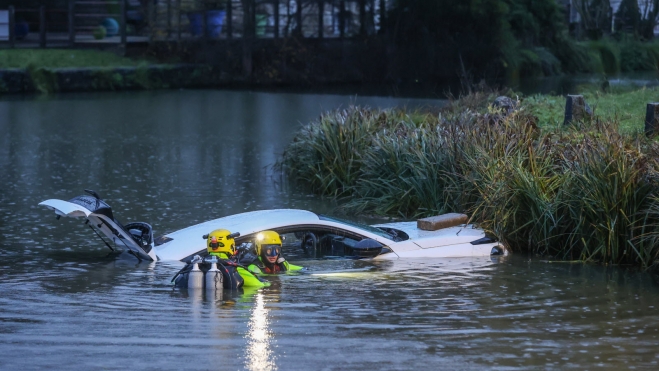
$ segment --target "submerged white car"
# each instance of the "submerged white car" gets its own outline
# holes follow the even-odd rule
[[[90,194],[75,197],[68,201],[49,199],[38,204],[55,211],[58,217],[62,216],[87,218],[87,223],[99,236],[103,235],[112,242],[114,247],[104,240],[110,249],[121,248],[141,260],[166,261],[189,261],[193,255],[206,255],[206,241],[203,236],[216,229],[226,229],[240,235],[235,239],[237,245],[252,241],[259,232],[269,229],[278,232],[284,239],[284,247],[296,246],[316,256],[344,256],[379,259],[454,257],[501,255],[506,251],[497,241],[485,235],[484,231],[469,224],[455,224],[436,230],[423,230],[418,228],[419,222],[399,222],[368,226],[303,210],[285,209],[255,211],[222,217],[169,233],[154,239],[151,226],[143,222],[136,222],[123,225],[115,219],[110,206],[94,191],[84,190]]]

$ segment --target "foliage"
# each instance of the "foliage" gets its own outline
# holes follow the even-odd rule
[[[563,70],[572,73],[604,73],[611,75],[621,72],[642,71],[656,71],[659,67],[659,42],[643,42],[632,37],[623,36],[616,40],[609,38],[603,38],[595,41],[579,42],[568,39],[561,43],[553,46],[551,50],[562,63]]]
[[[483,78],[494,78],[503,76],[538,76],[564,73],[606,73],[610,75],[621,71],[656,70],[655,46],[637,41],[651,39],[659,10],[659,0],[646,0],[646,6],[639,8],[638,0],[624,0],[615,16],[617,30],[632,36],[616,35],[618,42],[614,42],[611,33],[611,0],[574,0],[571,5],[580,13],[588,42],[579,42],[569,36],[565,22],[564,5],[556,1],[512,0],[471,0],[456,2],[449,0],[424,1],[410,0],[397,0],[385,25],[390,41],[399,48],[396,55],[415,56],[411,59],[402,57],[393,63],[397,65],[401,76],[415,79],[459,74],[461,80],[478,81]]]
[[[529,54],[520,55],[520,46],[525,50],[553,43],[564,27],[561,18],[560,8],[554,1],[510,0],[469,0],[457,2],[449,0],[423,1],[408,0],[398,0],[389,17],[387,27],[395,45],[404,53],[404,50],[414,50],[415,58],[411,61],[406,61],[405,66],[412,71],[447,71],[453,74],[463,63],[467,72],[473,72],[477,80],[485,76],[494,76],[507,69],[518,69],[523,62],[528,60]]]
[[[614,28],[617,33],[631,34],[635,37],[639,37],[645,40],[651,40],[654,36],[654,29],[657,23],[657,19],[659,15],[659,0],[645,0],[640,8],[638,0],[622,0],[614,19]]]
[[[139,62],[128,58],[120,57],[113,53],[109,52],[86,50],[54,49],[6,49],[0,51],[0,68],[26,68],[30,65],[41,68],[58,68],[81,67],[103,67],[126,66],[136,66]]]
[[[574,0],[572,4],[579,14],[587,34],[590,39],[596,40],[600,39],[603,35],[607,35],[611,33],[611,4],[610,0]]]
[[[283,159],[277,166],[286,167],[290,175],[307,183],[313,191],[323,194],[338,196],[342,195],[348,186],[354,183],[359,170],[360,158],[364,148],[370,144],[370,138],[382,121],[383,113],[352,107],[329,114],[324,114],[317,120],[303,127],[293,140],[284,154]]]
[[[655,71],[659,69],[659,43],[654,42],[650,43],[646,43],[630,38],[624,38],[620,45],[621,70],[626,72],[629,71],[640,71],[644,70],[649,71]]]
[[[329,112],[301,130],[286,151],[280,164],[284,171],[309,184],[319,193],[346,197],[345,209],[408,217],[418,217],[453,211],[470,213],[473,221],[497,236],[514,252],[526,251],[553,258],[653,267],[659,262],[659,188],[657,144],[636,133],[620,134],[618,112],[611,118],[600,115],[567,128],[557,125],[562,119],[560,114],[551,121],[535,115],[541,105],[558,112],[561,98],[532,97],[522,101],[520,109],[506,117],[486,103],[494,96],[494,92],[474,94],[452,102],[437,114],[410,113],[353,107],[348,110]],[[634,101],[657,93],[644,90],[619,94],[595,93],[604,101]]]
[[[625,32],[634,34],[638,34],[641,18],[641,14],[637,0],[622,0],[616,13],[615,16],[614,28],[619,32]]]
[[[599,53],[589,49],[587,45],[583,43],[579,43],[571,39],[566,38],[562,41],[551,46],[551,50],[562,63],[564,71],[572,73],[586,73],[601,72],[602,68],[601,60],[599,58]]]
[[[27,72],[31,79],[33,84],[37,91],[43,94],[47,94],[52,93],[58,90],[58,86],[57,79],[56,75],[50,70],[42,67],[29,64],[26,69]]]
[[[609,39],[599,39],[601,40],[587,42],[586,44],[590,50],[597,52],[604,73],[611,75],[618,73],[621,69],[621,64],[620,62],[621,54],[618,46]]]

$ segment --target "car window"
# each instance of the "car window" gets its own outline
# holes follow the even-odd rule
[[[367,225],[343,219],[320,214],[319,217],[320,220],[330,221],[347,225],[352,227],[361,229],[393,241],[395,240],[395,236],[392,235],[381,229]]]
[[[358,255],[353,249],[356,243],[368,237],[357,233],[334,227],[306,226],[290,227],[280,228],[276,230],[283,238],[282,243],[283,247],[282,251],[287,259],[291,260],[307,258],[319,258],[335,256],[351,257]]]

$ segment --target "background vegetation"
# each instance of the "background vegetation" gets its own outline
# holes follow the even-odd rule
[[[114,53],[101,51],[89,50],[65,49],[6,49],[0,51],[0,68],[27,68],[30,66],[42,68],[92,67],[105,67],[136,66],[144,62],[118,56]]]
[[[629,71],[656,71],[659,67],[659,44],[653,41],[653,32],[659,10],[659,0],[647,0],[647,8],[640,9],[636,0],[624,0],[616,14],[611,14],[610,0],[576,0],[571,3],[582,17],[579,24],[569,24],[565,5],[556,1],[510,0],[468,0],[457,2],[449,0],[424,1],[412,0],[398,0],[389,17],[388,31],[392,43],[399,49],[397,62],[399,66],[408,65],[406,78],[421,78],[423,74],[438,75],[459,74],[464,81],[509,77],[544,76],[562,73],[601,73],[612,74]],[[412,60],[404,56],[415,55]]]

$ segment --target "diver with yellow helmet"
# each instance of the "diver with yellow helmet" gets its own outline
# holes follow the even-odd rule
[[[249,271],[256,274],[271,274],[288,271],[295,271],[303,269],[303,267],[294,265],[287,262],[281,255],[282,241],[279,234],[273,231],[264,231],[257,234],[255,241],[256,251],[256,256],[251,263],[247,265]]]
[[[226,278],[236,280],[240,280],[244,281],[242,286],[251,287],[262,287],[270,284],[262,281],[252,273],[236,262],[234,258],[236,254],[235,237],[239,237],[240,233],[232,233],[225,229],[217,229],[203,237],[207,239],[207,251],[210,256],[214,256],[220,259],[221,264],[224,268],[222,271]],[[240,277],[230,274],[235,271]]]
[[[225,229],[218,229],[213,231],[206,236],[207,240],[207,250],[208,254],[226,260],[234,256],[236,251],[234,238],[238,236]]]

